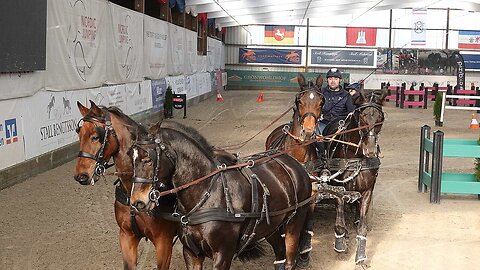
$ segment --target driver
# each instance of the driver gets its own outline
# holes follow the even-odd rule
[[[355,110],[355,107],[352,99],[352,95],[341,87],[342,75],[341,71],[336,68],[331,68],[327,73],[327,85],[322,89],[322,93],[325,98],[325,103],[322,109],[322,114],[323,118],[317,123],[316,128],[316,135],[322,135],[323,131],[328,124],[338,117],[344,117]]]

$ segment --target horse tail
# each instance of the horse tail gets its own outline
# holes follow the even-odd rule
[[[263,244],[259,242],[248,244],[238,256],[239,260],[243,262],[257,259],[265,255],[266,253],[265,249]]]

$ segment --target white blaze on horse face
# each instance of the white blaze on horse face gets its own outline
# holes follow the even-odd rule
[[[314,94],[312,93],[311,92],[309,98],[313,100],[314,98]]]
[[[138,157],[138,151],[135,147],[133,150],[133,155],[132,156],[134,164],[135,162]]]
[[[135,164],[136,160],[138,157],[138,150],[135,148],[133,148],[133,153],[132,157],[133,161],[133,170],[135,176]],[[132,185],[130,197],[132,197],[134,191],[135,183],[134,181],[132,184]]]

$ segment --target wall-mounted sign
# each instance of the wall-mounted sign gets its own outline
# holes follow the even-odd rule
[[[309,51],[310,58],[309,62],[309,66],[341,67],[346,67],[375,68],[377,63],[377,49],[330,49],[310,48]]]

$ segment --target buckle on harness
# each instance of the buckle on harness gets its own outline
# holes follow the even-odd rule
[[[180,217],[180,221],[183,226],[186,226],[188,223],[188,217],[184,215]]]

